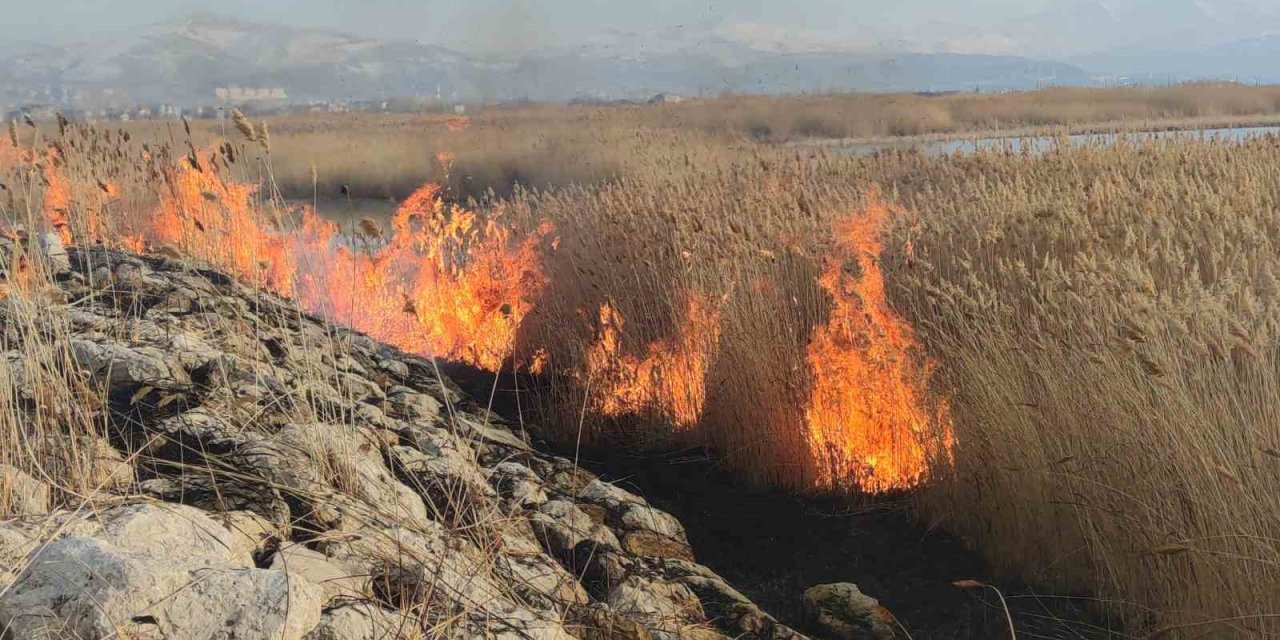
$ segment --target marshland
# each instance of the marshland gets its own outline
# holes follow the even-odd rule
[[[417,356],[435,358],[490,412],[684,518],[695,550],[774,614],[801,623],[773,584],[794,549],[798,571],[818,580],[860,582],[916,637],[1270,637],[1280,635],[1280,138],[1267,133],[1232,139],[1127,137],[1122,133],[1275,124],[1280,89],[1214,84],[983,95],[720,97],[653,106],[516,106],[462,115],[288,115],[260,120],[229,109],[222,120],[96,124],[11,122],[0,145],[0,226],[12,247],[0,269],[1,350],[35,395],[0,393],[0,463],[50,484],[55,508],[87,509],[141,492],[131,484],[102,483],[100,455],[80,449],[85,435],[119,443],[119,405],[96,380],[73,372],[81,300],[56,295],[58,246],[102,248],[179,261],[281,297],[297,314],[321,317]],[[851,155],[843,146],[908,138],[1051,136],[1040,151],[1006,147],[933,155],[910,145]],[[831,545],[830,567],[786,544],[756,545],[750,536],[803,539],[796,547]],[[315,357],[340,360],[343,340],[316,345]],[[1069,143],[1080,132],[1122,132],[1107,142]],[[165,392],[138,388],[136,400],[164,407]],[[807,523],[805,532],[769,525],[772,516]],[[146,480],[146,451],[125,451]],[[6,484],[1,513],[23,497]],[[845,560],[884,542],[882,556]],[[929,557],[942,569],[908,568]]]

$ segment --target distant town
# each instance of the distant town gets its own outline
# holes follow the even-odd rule
[[[300,113],[335,113],[358,112],[387,113],[466,113],[466,104],[435,97],[399,97],[376,100],[328,101],[292,101],[286,89],[279,87],[218,87],[206,104],[179,105],[167,103],[131,104],[126,93],[108,88],[99,91],[69,90],[54,86],[38,90],[17,91],[10,87],[0,86],[0,112],[6,120],[30,119],[35,122],[51,122],[59,115],[75,120],[124,122],[136,120],[211,119],[222,117],[233,107],[249,115],[258,116]],[[670,101],[672,97],[663,95],[655,98]],[[88,104],[113,106],[80,106]]]

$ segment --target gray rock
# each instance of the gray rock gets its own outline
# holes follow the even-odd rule
[[[177,386],[178,381],[164,359],[164,353],[152,347],[139,347],[135,349],[112,343],[101,343],[74,338],[71,342],[72,353],[77,363],[96,380],[105,386],[110,393],[133,389],[144,385],[159,388]]]
[[[305,640],[399,640],[403,638],[416,638],[421,631],[416,620],[371,604],[354,604],[327,611],[322,615],[318,626],[306,636]]]
[[[273,557],[269,568],[288,572],[304,579],[320,587],[323,592],[323,601],[327,603],[341,597],[357,599],[366,597],[369,593],[369,576],[359,569],[341,564],[332,560],[323,554],[296,544],[289,544],[282,547]]]
[[[529,519],[534,531],[553,553],[563,558],[572,556],[576,547],[585,540],[596,547],[612,550],[621,550],[620,542],[614,533],[606,527],[597,523],[574,503],[564,500],[552,500],[540,506],[538,512],[530,514]]]
[[[38,243],[51,271],[57,275],[71,271],[70,259],[58,233],[52,232],[45,232],[38,235]]]
[[[174,558],[118,547],[102,539],[69,536],[44,546],[32,560],[30,565],[0,598],[0,625],[13,638],[74,637],[83,640],[153,636],[199,640],[229,640],[243,638],[278,638],[282,640],[299,640],[319,623],[321,589],[284,572],[239,568],[229,565],[195,567],[193,562],[174,563]]]
[[[491,477],[495,489],[506,498],[523,507],[534,508],[548,501],[548,496],[542,485],[541,479],[527,466],[516,462],[502,462],[493,467]]]
[[[678,520],[671,515],[649,506],[636,504],[631,504],[626,506],[620,518],[622,526],[628,529],[644,529],[671,538],[681,541],[686,541],[684,529]]]
[[[848,583],[836,583],[812,587],[805,592],[803,599],[805,613],[811,624],[838,640],[891,640],[896,637],[891,614],[881,606],[877,600],[862,593],[855,584]]]

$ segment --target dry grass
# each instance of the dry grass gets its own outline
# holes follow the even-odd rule
[[[864,159],[785,151],[738,140],[745,137],[872,136],[1148,118],[1235,118],[1275,112],[1275,89],[1225,86],[1153,90],[1062,90],[1013,96],[855,97],[698,102],[653,108],[533,110],[479,114],[465,132],[427,118],[357,118],[348,132],[332,133],[333,118],[270,122],[274,174],[263,163],[243,161],[241,178],[283,185],[288,196],[321,185],[353,184],[391,195],[426,178],[445,178],[437,152],[457,153],[448,181],[457,199],[494,189],[510,197],[490,203],[529,223],[554,221],[561,243],[544,264],[552,286],[518,336],[522,356],[545,350],[550,367],[539,394],[550,434],[572,444],[707,445],[752,481],[802,488],[846,488],[860,478],[816,455],[806,434],[802,409],[811,391],[805,354],[816,328],[829,321],[836,301],[818,281],[833,255],[833,224],[866,209],[874,188],[906,210],[887,227],[879,261],[893,308],[912,322],[921,350],[939,363],[933,389],[947,398],[956,435],[952,459],[933,459],[933,480],[919,498],[922,514],[961,534],[1002,568],[1058,590],[1093,594],[1136,633],[1168,632],[1167,637],[1272,637],[1280,635],[1280,544],[1273,532],[1280,515],[1277,349],[1279,142],[1269,138],[1242,145],[1195,142],[1060,150],[1037,156],[989,152],[965,158],[928,158],[911,152]],[[601,410],[602,393],[627,377],[615,369],[583,376],[604,326],[599,310],[607,303],[623,320],[615,353],[638,361],[675,343],[706,353],[705,366],[658,370],[662,390],[615,417]],[[661,401],[672,390],[704,396],[699,424],[671,430],[680,413]],[[507,161],[525,170],[566,159],[534,192],[514,188]],[[704,298],[716,311],[716,332],[688,325],[690,296]],[[815,129],[797,124],[807,108],[832,120]],[[459,175],[486,175],[483,189],[464,187]],[[771,125],[767,136],[755,136],[750,124],[758,115]],[[33,424],[0,416],[5,434]],[[5,211],[8,218],[38,215],[20,204]],[[58,362],[52,353],[31,352],[27,362]],[[57,385],[58,366],[38,370]]]
[[[838,214],[857,209],[865,187],[874,183],[913,214],[898,218],[881,259],[894,307],[911,320],[924,347],[940,364],[936,390],[947,396],[955,429],[954,459],[934,461],[936,475],[920,497],[921,513],[967,538],[1000,568],[1060,592],[1090,594],[1134,632],[1177,637],[1274,637],[1280,579],[1280,543],[1272,533],[1280,514],[1277,348],[1277,261],[1280,141],[1268,138],[1245,144],[1173,143],[1063,149],[1039,157],[991,152],[961,159],[902,154],[870,159],[756,157],[659,180],[626,180],[603,189],[537,196],[524,205],[567,228],[555,278],[569,280],[543,308],[555,318],[538,342],[563,345],[552,361],[581,354],[598,336],[598,324],[573,314],[610,299],[628,320],[623,351],[644,354],[648,345],[680,332],[681,298],[690,289],[727,297],[699,430],[662,438],[676,417],[660,410],[619,421],[593,414],[590,386],[569,387],[570,400],[553,396],[565,437],[591,436],[650,444],[705,443],[754,481],[804,487],[822,474],[797,417],[804,400],[803,347],[831,303],[813,283],[821,261],[823,231]]]
[[[930,96],[907,94],[824,95],[781,99],[762,97],[708,99],[661,107],[645,112],[641,119],[652,124],[670,124],[704,131],[720,136],[777,142],[810,139],[875,139],[936,134],[985,134],[1002,131],[1049,128],[1120,129],[1132,127],[1174,128],[1184,121],[1223,125],[1272,121],[1280,112],[1280,87],[1220,83],[1183,85],[1165,88],[1055,88],[1032,92]]]
[[[430,115],[316,114],[276,117],[249,125],[270,131],[272,151],[271,172],[285,198],[310,200],[339,197],[344,185],[354,198],[404,198],[425,181],[445,182],[459,199],[512,195],[516,184],[535,189],[599,185],[618,178],[670,171],[686,161],[706,163],[732,145],[741,150],[759,142],[886,139],[907,136],[981,135],[1013,131],[1029,134],[1046,129],[1066,128],[1075,131],[1218,126],[1280,122],[1280,88],[1221,83],[1155,88],[1080,89],[1058,88],[1023,93],[926,96],[907,94],[824,95],[788,98],[748,97],[708,98],[660,106],[566,107],[521,106],[484,109],[469,117]],[[139,141],[177,146],[187,137],[178,125],[134,122],[122,126]],[[233,117],[220,121],[192,121],[192,141],[202,150],[238,134]],[[666,159],[653,157],[659,147],[671,152]],[[259,148],[246,149],[251,158],[262,160]],[[450,154],[452,162],[442,163],[440,154]]]

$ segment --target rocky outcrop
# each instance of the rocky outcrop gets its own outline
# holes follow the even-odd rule
[[[697,560],[678,520],[567,461],[541,451],[522,430],[482,411],[429,362],[298,312],[295,305],[219,275],[165,259],[136,257],[94,248],[59,254],[57,302],[35,313],[19,295],[0,299],[0,326],[21,315],[27,329],[5,333],[6,361],[20,363],[16,348],[33,335],[65,343],[67,364],[104,396],[101,434],[84,435],[86,454],[71,460],[32,437],[46,476],[15,467],[0,467],[0,482],[12,496],[0,534],[0,602],[0,628],[10,637],[334,640],[446,637],[625,639],[724,638],[798,638]],[[7,376],[34,412],[38,391],[16,366]],[[59,489],[65,477],[94,488],[89,506],[84,492]]]
[[[856,585],[849,583],[837,583],[815,586],[804,592],[803,603],[805,613],[814,628],[823,630],[829,637],[839,640],[893,640],[896,636],[894,619],[891,613],[875,599],[862,593]]]

